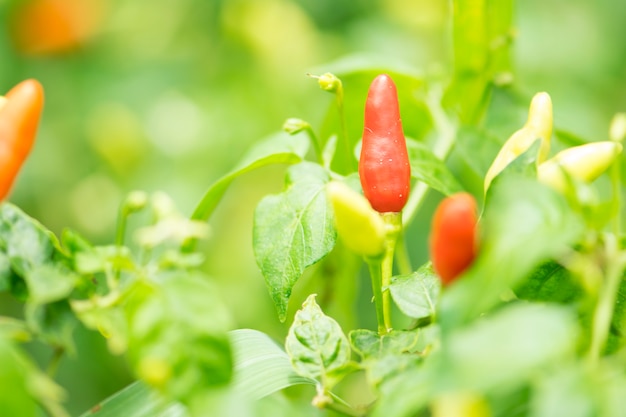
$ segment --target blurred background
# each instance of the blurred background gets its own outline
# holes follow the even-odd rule
[[[299,117],[319,129],[333,99],[305,74],[321,74],[346,57],[407,67],[422,73],[450,73],[452,60],[450,48],[450,2],[443,0],[0,0],[0,95],[25,78],[38,78],[45,87],[46,105],[36,145],[15,186],[10,200],[58,234],[66,227],[77,230],[95,243],[110,243],[113,238],[118,204],[126,193],[136,189],[167,192],[184,213],[190,213],[209,185],[230,170],[252,143],[280,129],[287,117]],[[524,92],[548,91],[553,97],[556,126],[589,140],[606,140],[609,122],[615,111],[626,111],[626,2],[570,0],[524,0],[517,3],[515,14],[516,37],[513,49],[516,84]],[[214,277],[231,308],[237,327],[262,329],[281,342],[288,325],[279,323],[251,252],[252,210],[262,196],[282,189],[284,167],[269,167],[235,182],[211,220],[212,240],[206,244],[207,270]],[[74,416],[133,380],[122,359],[110,357],[100,336],[81,329],[77,334],[78,354],[62,361],[58,379],[69,393],[68,409]],[[425,232],[416,239],[417,259],[423,258]]]

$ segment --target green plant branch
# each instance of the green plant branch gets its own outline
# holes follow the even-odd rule
[[[341,82],[337,88],[336,95],[337,105],[339,116],[340,129],[341,129],[342,142],[344,147],[346,167],[348,173],[356,171],[356,162],[352,155],[352,149],[351,149],[349,137],[346,120],[344,102],[344,92],[343,87]]]
[[[386,316],[384,312],[382,286],[382,258],[366,258],[366,262],[368,265],[371,281],[377,320],[378,334],[383,335],[387,333],[388,323],[387,324],[388,316]]]
[[[621,189],[620,191],[621,180],[620,176],[621,170],[621,157],[618,157],[612,165],[611,167],[610,176],[612,188],[612,197],[614,206],[613,219],[612,226],[613,224],[613,232],[617,237],[621,236]]]
[[[61,346],[55,347],[51,358],[46,369],[46,373],[51,379],[55,375],[57,371],[61,361],[65,353],[65,349]]]
[[[353,407],[330,391],[323,390],[314,397],[312,404],[319,409],[323,409],[330,410],[343,415],[351,417],[363,417],[367,414],[365,410],[358,409]]]
[[[605,235],[606,272],[598,296],[598,301],[595,309],[593,313],[593,319],[591,331],[591,345],[589,349],[589,360],[592,365],[597,364],[606,345],[617,298],[617,294],[622,278],[622,274],[626,265],[626,254],[620,251],[616,238],[612,235]]]
[[[599,292],[598,299],[593,315],[591,345],[589,351],[589,360],[591,365],[595,365],[599,360],[606,345],[610,328],[618,290],[621,282],[623,270],[626,263],[626,254],[619,251],[618,243],[615,236],[609,235],[605,235],[606,270],[603,282]]]

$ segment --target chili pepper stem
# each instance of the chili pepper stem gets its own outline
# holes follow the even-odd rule
[[[403,233],[399,233],[398,238],[396,243],[395,258],[400,273],[404,275],[412,273],[413,269],[411,263],[410,258],[406,244]]]
[[[378,330],[380,335],[388,334],[392,330],[391,317],[391,299],[389,289],[393,272],[393,266],[394,254],[397,241],[402,228],[402,217],[401,213],[383,213],[382,216],[387,228],[386,232],[385,249],[382,259],[379,264],[380,273],[380,277],[375,279],[373,274],[372,279],[373,286],[379,286],[379,302],[377,306]]]
[[[383,303],[382,280],[382,267],[383,259],[379,257],[373,258],[367,256],[366,260],[369,269],[371,281],[377,320],[378,330],[379,335],[384,335],[388,333],[388,320],[389,314],[385,315]]]
[[[310,125],[308,125],[304,130],[309,138],[310,141],[314,148],[318,161],[320,165],[324,165],[324,161],[322,148],[317,136]]]

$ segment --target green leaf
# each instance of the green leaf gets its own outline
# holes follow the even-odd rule
[[[208,220],[222,197],[234,179],[248,172],[261,167],[272,164],[293,164],[301,161],[307,152],[309,147],[309,140],[305,134],[300,134],[291,136],[286,133],[281,132],[259,143],[250,150],[233,170],[215,182],[206,192],[192,214],[191,218],[197,220]]]
[[[149,289],[138,287],[129,300],[126,308],[130,324],[128,350],[132,365],[138,374],[144,381],[166,393],[169,397],[186,403],[216,387],[223,386],[230,381],[232,374],[232,357],[227,332],[230,325],[230,317],[214,287],[204,274],[185,271],[177,271],[159,278],[159,282]]]
[[[42,407],[50,417],[70,417],[64,409],[61,404],[65,397],[65,391],[51,379],[37,368],[23,352],[7,340],[0,333],[0,385],[2,389],[0,393],[0,410],[3,416],[33,416],[40,415]]]
[[[62,300],[51,303],[41,304],[27,303],[24,310],[26,321],[30,330],[43,341],[55,347],[62,347],[70,353],[75,353],[75,348],[73,338],[73,331],[79,323],[67,300]]]
[[[287,353],[265,334],[256,330],[246,329],[240,329],[229,332],[233,353],[234,365],[233,389],[239,394],[248,398],[256,400],[293,385],[300,384],[316,384],[313,379],[303,377],[295,373]]]
[[[292,325],[289,330],[286,342],[286,350],[297,373],[305,377],[322,381],[323,387],[330,389],[333,384],[326,380],[330,373],[348,365],[350,358],[350,345],[337,322],[330,317],[325,315],[315,301],[315,295],[310,295],[303,304],[302,309],[297,312]]]
[[[14,274],[11,268],[10,260],[5,252],[0,252],[0,292],[2,292],[10,290],[12,286],[11,284],[14,278]]]
[[[468,271],[444,292],[439,303],[439,317],[442,327],[477,317],[501,301],[501,297],[507,290],[518,285],[535,267],[563,253],[582,236],[584,225],[578,214],[573,211],[561,195],[533,180],[514,177],[505,177],[493,186],[490,203],[486,208],[481,221],[483,232],[478,257]]]
[[[4,337],[14,340],[19,341],[28,341],[31,339],[31,335],[28,329],[27,325],[24,321],[16,319],[9,317],[0,316],[0,339]]]
[[[430,149],[422,143],[414,140],[407,140],[407,148],[411,169],[411,176],[419,181],[423,182],[432,188],[446,195],[454,194],[463,190],[462,186],[458,182],[442,160],[436,157]]]
[[[12,268],[18,275],[23,277],[28,271],[36,266],[49,262],[55,253],[58,247],[58,243],[54,235],[35,220],[28,216],[15,206],[9,203],[3,203],[0,207],[0,246],[9,258]]]
[[[524,281],[520,287],[515,289],[515,293],[518,298],[527,300],[536,301],[566,303],[570,303],[584,295],[584,292],[572,277],[568,271],[559,264],[553,261],[542,264],[534,270],[527,280]]]
[[[577,346],[578,327],[576,317],[572,309],[560,306],[550,305],[516,303],[451,334],[449,339],[441,341],[445,360],[443,365],[454,377],[454,384],[460,387],[476,389],[480,392],[486,390],[500,388],[508,384],[521,385],[537,371],[548,365],[554,365],[561,361],[566,361],[573,356]]]
[[[385,335],[378,335],[378,333],[367,329],[358,329],[353,331],[349,335],[350,343],[354,351],[360,355],[364,360],[371,357],[378,358],[388,355],[398,355],[403,353],[410,352],[415,348],[418,340],[418,331],[399,331],[395,330]]]
[[[389,289],[392,297],[402,312],[409,317],[417,319],[421,319],[434,316],[436,304],[438,299],[441,286],[440,280],[434,272],[432,268],[432,264],[429,262],[421,267],[414,273],[407,275],[393,277]]]
[[[61,264],[46,263],[46,264],[35,265],[31,269],[27,271],[24,277],[28,287],[29,293],[29,303],[42,304],[58,301],[67,298],[73,290],[79,280],[79,276]]]
[[[80,417],[88,417],[92,416],[103,417],[118,417],[122,416],[143,417],[186,417],[189,415],[181,404],[168,402],[163,399],[163,397],[140,381],[133,383],[114,394],[102,402],[94,406],[88,411],[80,415]]]
[[[450,331],[441,343],[441,347],[426,358],[422,366],[411,368],[382,383],[380,399],[371,417],[382,417],[390,415],[397,417],[417,416],[434,399],[443,393],[456,392],[473,392],[487,395],[513,391],[534,381],[538,374],[546,369],[552,369],[574,358],[579,334],[577,320],[573,310],[562,306],[534,304],[520,302],[503,308],[494,313],[479,318],[468,325]]]
[[[3,415],[12,416],[35,416],[37,408],[36,403],[27,388],[26,378],[27,379],[26,371],[21,364],[22,360],[18,351],[8,341],[4,339],[4,335],[0,333],[0,362],[1,366],[0,377],[0,384],[3,388],[0,391],[0,409]]]
[[[287,173],[286,189],[282,194],[266,196],[258,205],[254,213],[253,242],[255,256],[279,315],[281,322],[286,319],[287,305],[293,287],[307,267],[317,262],[330,252],[335,244],[336,238],[330,206],[325,193],[325,185],[329,178],[328,174],[320,165],[304,162],[290,168]]]

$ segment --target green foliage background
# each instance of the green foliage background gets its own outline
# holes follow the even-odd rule
[[[278,130],[289,116],[307,120],[319,131],[333,98],[306,76],[364,63],[377,64],[382,70],[403,68],[415,73],[448,74],[452,68],[449,1],[439,0],[108,0],[98,33],[77,51],[45,56],[26,55],[14,44],[15,9],[28,0],[0,0],[0,92],[4,92],[22,79],[35,77],[46,87],[46,105],[36,146],[9,199],[56,233],[69,226],[97,243],[112,242],[118,205],[125,194],[133,189],[163,190],[172,196],[184,213],[190,213],[208,186],[230,170],[253,143]],[[556,128],[587,140],[605,140],[611,115],[626,108],[626,51],[626,3],[611,1],[526,0],[517,2],[514,18],[517,31],[512,50],[516,87],[523,98],[545,89],[553,97]],[[252,253],[252,215],[259,198],[282,189],[284,167],[272,167],[236,180],[211,220],[212,238],[205,246],[207,272],[214,277],[233,314],[236,327],[259,329],[279,339],[284,337],[293,313],[286,324],[279,323]],[[62,360],[57,380],[69,390],[68,410],[76,415],[131,381],[125,362],[110,355],[101,336],[82,329],[77,335],[77,355]],[[431,208],[438,197],[433,196],[407,236],[416,264],[426,259],[425,246]],[[525,103],[519,113],[496,115],[490,122],[502,142],[523,121]],[[467,187],[472,187],[472,168],[457,150],[451,159],[452,168]],[[297,307],[316,286],[303,278],[290,304]],[[362,327],[373,327],[369,301],[365,295],[357,316]],[[348,112],[350,132],[358,132],[362,116],[357,105]],[[365,97],[366,85],[346,79],[346,94]],[[405,124],[420,127],[425,122],[418,111],[406,109]],[[477,166],[495,155],[496,144],[475,155]],[[7,297],[0,294],[0,314],[19,308]],[[50,352],[34,344],[30,348],[45,364]],[[501,100],[511,100],[510,96],[495,96],[494,109]]]

